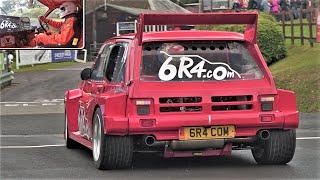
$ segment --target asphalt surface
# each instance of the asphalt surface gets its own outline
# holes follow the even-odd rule
[[[136,153],[132,168],[124,170],[101,171],[96,169],[93,164],[91,152],[83,147],[71,150],[64,147],[63,133],[64,125],[63,103],[61,101],[65,89],[76,87],[79,81],[79,70],[49,71],[57,74],[46,74],[49,72],[41,72],[28,75],[22,74],[17,76],[16,82],[21,83],[1,91],[1,110],[0,121],[1,132],[0,139],[1,179],[27,179],[31,178],[44,179],[50,178],[59,179],[148,179],[268,179],[320,179],[320,114],[301,114],[300,126],[297,132],[297,143],[295,156],[288,165],[277,165],[262,166],[256,164],[249,150],[233,151],[232,156],[226,157],[180,158],[169,159],[163,158],[158,154],[148,153],[144,154]],[[25,82],[24,78],[31,78]],[[36,80],[32,80],[33,75]]]
[[[297,138],[304,138],[297,140],[296,152],[294,158],[288,165],[272,166],[261,166],[256,164],[249,150],[234,151],[230,157],[185,158],[166,159],[157,154],[135,154],[134,163],[131,169],[124,170],[102,171],[97,170],[93,165],[91,152],[85,148],[81,148],[72,150],[66,149],[63,145],[63,137],[64,115],[60,113],[58,114],[9,115],[1,116],[1,178],[60,178],[82,178],[89,179],[93,178],[98,179],[102,178],[111,179],[215,179],[231,179],[235,178],[240,179],[272,178],[279,179],[320,179],[319,169],[320,165],[320,139],[305,139],[305,137],[320,137],[320,121],[319,114],[302,114],[301,117],[300,129],[297,130]],[[48,147],[36,147],[38,146],[50,146]]]
[[[80,63],[75,65],[60,69],[52,69],[47,71],[35,72],[31,72],[17,73],[13,76],[15,77],[12,86],[2,89],[0,95],[2,103],[3,102],[17,101],[24,102],[36,101],[37,102],[48,100],[57,99],[63,98],[65,90],[76,88],[80,81],[80,71],[86,67],[90,67],[91,65],[90,63],[84,64]]]

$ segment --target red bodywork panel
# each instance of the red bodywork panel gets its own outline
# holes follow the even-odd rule
[[[246,31],[245,29],[244,35],[245,39],[253,43],[256,43],[257,26],[258,16],[257,12],[248,12],[244,13],[208,13],[186,14],[173,14],[167,13],[169,14],[141,14],[139,18],[137,37],[140,46],[142,43],[142,38],[145,25],[174,25],[176,26],[189,24],[194,25],[207,25],[214,24],[212,25],[231,24],[246,24],[247,26]]]
[[[89,137],[91,133],[93,115],[96,108],[100,108],[104,119],[104,134],[115,135],[154,135],[158,141],[165,140],[178,140],[181,127],[195,126],[208,127],[215,125],[234,125],[236,129],[236,137],[254,137],[260,129],[294,129],[298,127],[299,119],[294,92],[277,89],[271,74],[256,43],[257,13],[251,13],[218,13],[216,14],[153,14],[141,15],[137,34],[130,34],[110,39],[104,44],[114,44],[118,42],[128,42],[127,60],[124,81],[114,84],[105,79],[100,81],[89,80],[82,82],[78,89],[67,91],[66,96],[66,112],[68,116],[72,138],[91,148],[90,138],[79,136],[78,121],[79,107],[84,107],[86,112],[85,119]],[[190,40],[227,41],[239,41],[248,44],[248,50],[254,59],[264,75],[262,79],[248,80],[198,82],[194,81],[186,82],[145,82],[140,80],[140,75],[142,59],[142,44],[150,42],[163,42],[188,41]],[[245,34],[230,32],[200,31],[176,31],[143,33],[142,30],[144,25],[165,24],[206,24],[248,24]],[[202,101],[198,103],[190,103],[184,104],[180,103],[166,104],[161,103],[159,99],[164,97],[201,97]],[[201,106],[202,110],[198,112],[161,112],[160,107],[188,106]],[[250,100],[230,102],[216,102],[212,101],[212,96],[251,96]],[[242,105],[250,104],[252,108],[244,110],[213,110],[212,106],[235,105]],[[145,100],[149,101],[149,115],[137,115],[137,100]],[[271,111],[262,111],[261,97],[274,97]],[[214,154],[218,155],[229,154],[230,148],[228,144],[223,150],[215,151],[209,151],[203,154]],[[166,156],[171,157],[190,156],[189,152],[182,154],[176,154],[167,150]]]

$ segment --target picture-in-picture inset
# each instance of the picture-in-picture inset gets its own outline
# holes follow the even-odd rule
[[[84,0],[26,0],[22,1],[10,0],[0,0],[0,49],[9,48],[83,48],[83,42],[84,36],[83,27],[84,25],[83,16]]]

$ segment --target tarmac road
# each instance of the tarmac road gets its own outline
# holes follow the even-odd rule
[[[13,76],[15,77],[12,86],[6,88],[0,91],[1,101],[4,102],[18,101],[23,102],[30,102],[34,101],[36,102],[55,99],[59,99],[64,97],[64,92],[69,89],[76,88],[80,81],[80,74],[81,70],[87,67],[91,67],[91,63],[81,64],[83,63],[79,63],[65,68],[57,69],[50,69],[47,71],[33,72],[29,72],[17,73]]]
[[[255,163],[250,151],[233,151],[232,156],[228,157],[186,158],[166,159],[161,157],[157,154],[136,154],[132,169],[123,170],[101,171],[96,169],[93,164],[90,150],[83,148],[71,150],[65,148],[63,144],[63,127],[64,115],[60,113],[57,114],[51,113],[50,114],[14,115],[9,115],[1,116],[1,178],[56,178],[115,179],[206,179],[254,179],[258,178],[269,179],[320,179],[320,174],[319,170],[320,164],[320,121],[319,114],[302,114],[301,117],[300,129],[297,130],[297,144],[295,157],[288,165],[270,166],[260,166]]]
[[[300,127],[297,131],[297,146],[294,158],[288,165],[272,166],[260,166],[255,163],[250,151],[233,151],[232,156],[226,157],[186,158],[165,159],[157,154],[135,154],[134,163],[131,169],[124,170],[102,171],[96,169],[93,164],[91,152],[84,148],[69,150],[64,147],[63,133],[64,119],[63,92],[67,89],[76,87],[79,81],[80,69],[88,65],[78,65],[69,69],[32,73],[17,74],[14,86],[2,90],[0,106],[1,113],[0,118],[1,135],[0,154],[1,164],[0,179],[18,178],[23,179],[36,178],[41,179],[48,178],[63,179],[77,178],[92,179],[185,179],[291,179],[320,179],[320,114],[301,114]]]

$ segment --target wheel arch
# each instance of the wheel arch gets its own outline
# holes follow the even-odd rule
[[[93,112],[91,120],[91,132],[93,132],[93,126],[95,115],[97,110],[100,109],[101,115],[102,120],[101,121],[103,122],[101,122],[103,126],[104,132],[105,135],[106,133],[105,123],[104,116],[104,112],[101,105],[97,104],[96,104],[93,109]]]

